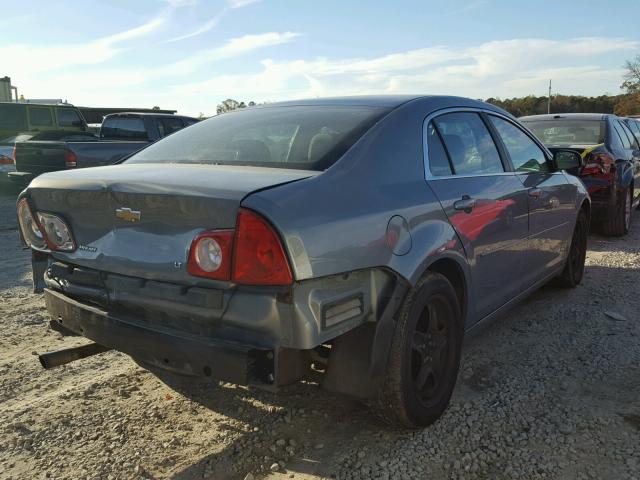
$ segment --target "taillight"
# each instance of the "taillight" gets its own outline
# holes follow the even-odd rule
[[[292,283],[292,276],[288,261],[279,237],[272,227],[259,215],[249,210],[240,209],[237,223],[232,280],[238,284],[261,285],[288,285]]]
[[[586,156],[585,165],[581,172],[581,175],[602,175],[611,173],[615,171],[615,161],[607,152],[591,152]]]
[[[189,254],[187,270],[191,275],[221,280],[231,280],[238,284],[253,285],[290,285],[293,279],[286,255],[277,233],[263,218],[249,210],[239,209],[236,230],[205,231],[197,236],[192,242]]]
[[[233,230],[223,230],[221,231],[209,231],[201,233],[193,240],[191,245],[187,267],[188,272],[193,275],[198,276],[221,280],[230,280],[231,274],[232,252],[234,236]]]
[[[23,198],[17,202],[17,214],[22,236],[27,246],[41,250],[46,249],[47,244],[40,226],[33,215],[27,199]]]
[[[72,151],[67,149],[65,149],[64,154],[64,158],[65,166],[68,168],[73,168],[77,166],[77,158],[76,154]]]

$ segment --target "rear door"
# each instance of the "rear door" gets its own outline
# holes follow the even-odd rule
[[[529,237],[528,248],[523,253],[522,258],[524,265],[523,279],[527,287],[561,267],[572,235],[575,214],[577,191],[576,187],[568,182],[562,172],[554,171],[552,163],[543,149],[528,133],[515,123],[505,118],[490,114],[488,117],[503,145],[517,176],[527,190],[529,209]]]
[[[426,121],[425,130],[428,164],[427,179],[463,244],[472,270],[472,292],[477,310],[473,316],[476,321],[494,311],[522,291],[522,275],[521,252],[526,246],[528,231],[528,208],[527,191],[514,172],[510,171],[499,151],[482,116],[476,110],[457,110],[442,113]]]
[[[634,180],[635,178],[634,184],[637,185],[640,178],[640,153],[637,141],[635,136],[630,129],[628,124],[621,120],[617,120],[616,122],[622,136],[622,140],[632,167]]]

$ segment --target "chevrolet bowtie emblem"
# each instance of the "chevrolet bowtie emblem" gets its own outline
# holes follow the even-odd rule
[[[135,222],[140,220],[141,216],[141,211],[135,211],[129,208],[123,207],[115,210],[117,217],[126,221],[131,222]]]

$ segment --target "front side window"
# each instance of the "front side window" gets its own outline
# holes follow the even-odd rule
[[[53,117],[52,119],[51,109],[44,107],[29,107],[28,111],[31,125],[37,127],[42,126],[46,127],[53,126]]]
[[[511,123],[503,119],[493,115],[489,115],[490,120],[496,129],[508,153],[514,168],[518,172],[548,172],[549,168],[546,157],[542,149],[526,134],[520,129]]]
[[[386,108],[357,106],[274,106],[270,107],[243,109],[218,115],[170,135],[132,156],[126,163],[181,163],[241,165],[314,170],[324,170],[333,164],[370,128],[390,110]]]
[[[491,174],[505,172],[497,149],[490,134],[481,118],[478,114],[470,112],[457,112],[442,115],[434,119],[434,123],[446,148],[454,174],[459,175],[468,175]]]
[[[70,108],[58,108],[56,110],[58,125],[61,127],[78,127],[82,126],[82,121],[80,117],[76,111]]]

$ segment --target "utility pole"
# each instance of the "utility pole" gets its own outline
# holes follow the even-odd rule
[[[547,113],[550,114],[551,106],[551,93],[552,85],[552,81],[550,78],[549,83],[549,87],[548,100],[548,104]]]

